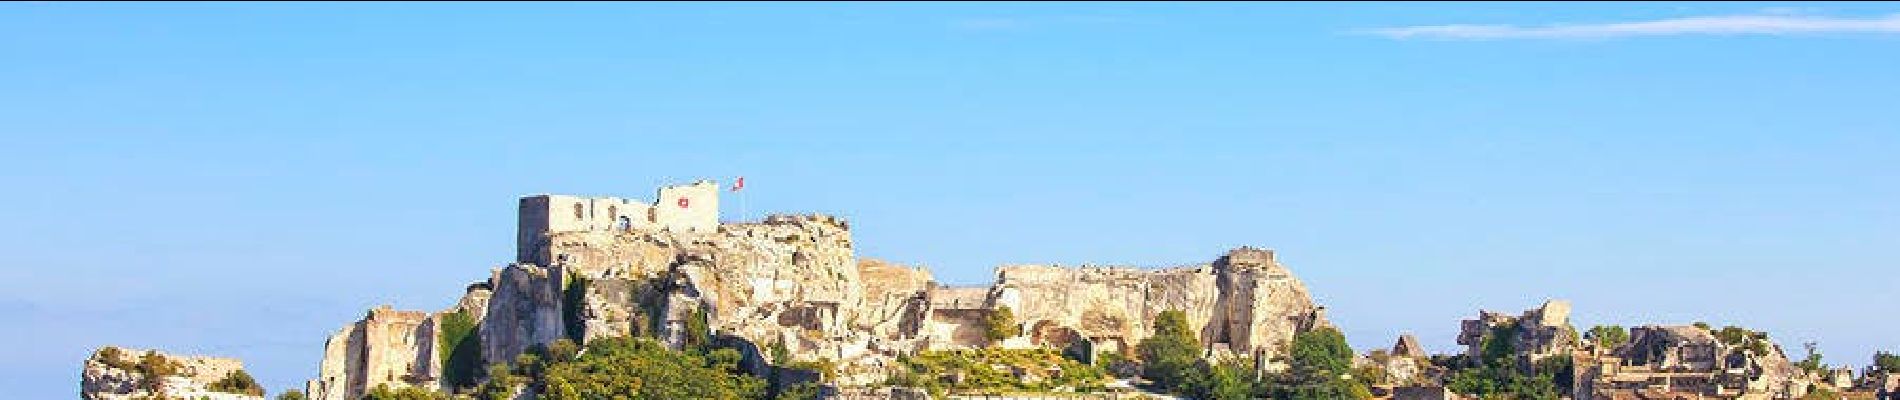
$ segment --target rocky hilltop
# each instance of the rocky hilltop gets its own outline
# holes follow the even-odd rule
[[[232,400],[259,400],[263,392],[244,370],[242,363],[236,359],[200,356],[185,356],[168,354],[154,350],[136,350],[107,346],[97,351],[85,361],[82,371],[81,398],[89,400],[123,400],[157,398]]]
[[[357,400],[378,388],[448,391],[473,387],[481,378],[483,367],[544,353],[564,339],[583,345],[611,338],[645,336],[673,349],[708,346],[737,351],[735,369],[769,381],[774,394],[794,383],[819,381],[873,398],[924,396],[918,388],[885,388],[920,355],[967,349],[1034,350],[1016,356],[1072,360],[1026,365],[978,364],[975,370],[941,371],[929,378],[960,381],[1000,369],[1022,383],[1061,376],[1054,365],[1090,365],[1100,356],[1117,375],[1130,376],[1126,363],[1145,339],[1179,344],[1204,373],[1238,374],[1255,380],[1300,378],[1323,384],[1345,375],[1374,390],[1364,395],[1403,398],[1459,398],[1454,392],[1494,397],[1556,398],[1792,398],[1808,394],[1825,381],[1830,389],[1857,387],[1884,395],[1900,388],[1899,369],[1855,381],[1851,372],[1798,368],[1764,334],[1734,327],[1683,326],[1597,327],[1582,335],[1569,321],[1570,303],[1555,300],[1518,314],[1484,311],[1460,324],[1463,355],[1429,355],[1415,337],[1403,335],[1394,346],[1349,360],[1359,370],[1314,373],[1313,352],[1289,354],[1299,343],[1351,359],[1352,353],[1300,280],[1267,249],[1244,247],[1219,252],[1204,263],[1161,269],[1114,266],[1005,265],[989,285],[952,287],[938,283],[928,270],[865,258],[856,253],[848,221],[828,215],[773,215],[757,221],[719,222],[716,186],[705,182],[661,189],[655,202],[543,195],[521,198],[515,259],[469,284],[453,306],[437,311],[409,311],[381,305],[328,336],[316,375],[304,388],[310,399]],[[82,398],[113,399],[159,396],[224,399],[256,398],[255,385],[236,360],[104,348],[85,362]],[[1227,360],[1253,360],[1250,373],[1233,373]],[[1287,367],[1304,356],[1307,369]]]
[[[679,346],[699,318],[713,337],[747,350],[754,367],[822,359],[837,365],[839,385],[868,385],[884,382],[897,357],[927,350],[984,347],[984,316],[1006,307],[1017,317],[1019,335],[994,343],[1005,348],[1087,346],[1095,351],[1133,352],[1133,344],[1152,334],[1151,324],[1158,312],[1185,311],[1211,356],[1241,353],[1271,360],[1294,334],[1329,324],[1300,281],[1265,249],[1237,248],[1201,265],[1159,270],[1118,267],[1007,266],[997,269],[997,282],[987,287],[945,287],[926,270],[862,258],[854,250],[849,223],[837,217],[820,215],[775,215],[759,221],[706,225],[701,222],[599,225],[589,219],[619,220],[619,211],[638,210],[613,201],[614,210],[596,210],[597,199],[539,196],[523,200],[522,227],[539,231],[520,233],[516,260],[470,286],[455,308],[432,313],[378,308],[330,336],[318,376],[306,388],[313,399],[353,399],[378,385],[442,388],[449,385],[440,330],[446,315],[473,315],[482,364],[508,361],[527,350],[567,337],[581,342],[640,333]],[[658,201],[653,208],[707,202],[685,197]],[[790,359],[768,360],[767,349],[783,349]]]

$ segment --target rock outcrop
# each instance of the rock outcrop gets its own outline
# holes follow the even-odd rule
[[[479,319],[486,311],[490,295],[488,284],[469,285],[465,295],[454,307],[439,313],[396,310],[387,305],[369,310],[363,319],[345,326],[327,339],[317,378],[307,382],[305,392],[313,400],[354,400],[378,386],[388,385],[392,388],[415,387],[436,390],[444,388],[443,350],[451,347],[442,345],[441,327],[446,313],[461,312]]]
[[[312,399],[329,400],[345,400],[361,398],[363,394],[379,385],[433,387],[439,369],[435,328],[438,321],[422,311],[398,311],[386,305],[369,311],[365,318],[342,328],[327,339],[318,378],[305,384],[307,393]]]
[[[261,400],[263,396],[213,390],[214,384],[240,373],[245,368],[239,360],[228,358],[172,355],[152,350],[135,350],[109,346],[100,349],[87,359],[82,370],[81,398],[89,400],[123,400],[150,398],[170,398],[226,400]]]
[[[1096,351],[1126,351],[1153,333],[1151,324],[1162,311],[1181,311],[1200,333],[1200,340],[1213,352],[1254,356],[1264,360],[1276,358],[1294,334],[1326,325],[1321,307],[1313,303],[1304,285],[1275,260],[1271,251],[1249,248],[1234,249],[1210,264],[1161,270],[1092,267],[1010,266],[1000,268],[991,307],[1009,307],[1024,326],[1029,345],[1064,349],[1076,340],[1088,340]],[[960,338],[942,338],[934,343],[962,346],[979,345]],[[931,323],[968,324],[968,320],[931,315]]]
[[[1552,356],[1566,355],[1580,345],[1580,336],[1567,320],[1571,309],[1568,301],[1550,300],[1537,308],[1529,310],[1518,316],[1514,316],[1488,311],[1480,311],[1479,318],[1462,321],[1460,334],[1457,339],[1457,344],[1468,346],[1466,354],[1473,360],[1482,360],[1486,337],[1497,338],[1499,334],[1508,335],[1499,339],[1508,339],[1511,351],[1521,363],[1521,367],[1528,368],[1530,364]]]
[[[1089,350],[1131,352],[1134,344],[1152,334],[1151,323],[1159,313],[1175,309],[1186,313],[1212,355],[1252,355],[1271,360],[1296,333],[1327,325],[1322,308],[1313,303],[1305,287],[1265,249],[1240,248],[1199,266],[1157,270],[1095,267],[1007,266],[999,268],[994,286],[954,288],[940,286],[926,270],[857,257],[847,221],[825,215],[774,215],[757,222],[719,224],[711,228],[674,224],[625,222],[627,202],[544,196],[524,197],[515,262],[491,272],[477,302],[473,290],[457,307],[481,307],[478,339],[483,364],[509,361],[524,352],[563,338],[584,342],[605,337],[644,335],[677,346],[694,337],[710,337],[743,349],[746,358],[776,364],[825,360],[838,367],[837,384],[877,384],[895,365],[896,357],[924,350],[984,346],[983,318],[1001,307],[1011,308],[1025,334],[1002,341],[1003,347],[1087,345]],[[375,313],[335,336],[312,392],[349,398],[379,384],[441,385],[441,356],[430,350],[433,315],[403,313],[402,323],[384,323]],[[662,208],[706,204],[715,193],[651,203]],[[412,342],[369,339],[372,326],[383,326],[383,338],[406,337]]]
[[[996,308],[1010,307],[1025,334],[1004,341],[1003,345],[1064,348],[1084,341],[1095,351],[1131,351],[1134,344],[1153,333],[1149,326],[1160,311],[1183,310],[1214,354],[1240,354],[1272,359],[1295,333],[1326,325],[1322,308],[1313,303],[1304,286],[1265,249],[1239,248],[1206,265],[1158,270],[1092,267],[1076,268],[1022,265],[999,267],[995,286],[949,288],[936,284],[927,271],[856,257],[847,223],[832,216],[771,216],[758,223],[727,223],[712,231],[596,231],[551,233],[536,241],[546,247],[521,252],[554,264],[517,263],[501,270],[489,283],[496,289],[481,329],[484,355],[491,362],[508,360],[523,351],[564,337],[582,340],[644,333],[676,344],[685,338],[689,319],[702,315],[712,333],[742,339],[756,348],[784,348],[790,357],[773,363],[827,359],[839,364],[841,382],[871,384],[881,381],[898,356],[923,350],[983,346],[982,319]]]

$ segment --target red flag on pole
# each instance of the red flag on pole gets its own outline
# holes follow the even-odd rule
[[[735,183],[733,187],[732,185],[731,191],[736,192],[742,189],[744,185],[744,177],[742,176],[737,178]]]

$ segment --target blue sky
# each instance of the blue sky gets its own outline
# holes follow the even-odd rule
[[[1276,248],[1359,349],[1388,346],[1400,332],[1414,332],[1433,350],[1451,351],[1458,320],[1483,309],[1517,311],[1554,297],[1574,301],[1578,325],[1711,322],[1763,328],[1790,352],[1813,339],[1832,362],[1864,364],[1874,349],[1899,350],[1893,250],[1900,246],[1900,4],[596,4],[108,4],[0,3],[0,130],[8,150],[0,159],[1,217],[0,315],[12,328],[0,331],[0,391],[31,399],[71,396],[86,353],[105,343],[241,357],[274,393],[314,376],[324,337],[376,305],[438,310],[512,255],[514,199],[543,192],[649,197],[657,184],[746,175],[748,211],[827,212],[851,219],[861,255],[927,266],[945,283],[981,284],[1003,263],[1170,265],[1203,262],[1239,244]]]

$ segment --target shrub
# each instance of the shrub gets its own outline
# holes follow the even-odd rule
[[[415,387],[405,386],[398,389],[392,389],[386,384],[381,384],[365,394],[362,400],[448,400],[452,398],[445,394]]]
[[[1195,366],[1200,360],[1201,350],[1198,340],[1189,327],[1184,313],[1178,310],[1168,310],[1157,315],[1155,323],[1155,334],[1137,343],[1137,352],[1142,365],[1142,376],[1162,388],[1181,394],[1186,389],[1183,385],[1197,373]]]
[[[1063,357],[1059,352],[1049,349],[1018,349],[985,348],[922,352],[913,356],[900,358],[901,371],[892,378],[892,385],[921,387],[934,392],[952,391],[962,393],[1042,392],[1061,387],[1073,388],[1078,391],[1090,391],[1098,389],[1105,383],[1106,374],[1101,368]],[[950,378],[961,377],[960,381]]]
[[[1628,331],[1623,327],[1619,325],[1597,325],[1586,332],[1585,337],[1595,342],[1599,348],[1608,349],[1617,347],[1626,342],[1630,339]]]
[[[439,332],[438,353],[446,355],[443,361],[444,379],[452,387],[467,387],[474,384],[480,369],[482,358],[480,340],[477,330],[477,324],[473,315],[466,311],[460,310],[443,315]]]
[[[1011,309],[1006,306],[1000,306],[986,314],[984,336],[989,342],[994,343],[1008,338],[1017,336],[1021,334],[1021,327],[1017,325]]]
[[[1900,356],[1883,351],[1877,351],[1873,358],[1873,367],[1878,371],[1890,373],[1900,373]]]
[[[758,398],[764,395],[765,381],[739,372],[736,352],[671,351],[653,340],[622,337],[599,339],[587,345],[587,351],[571,362],[557,362],[546,365],[541,391],[543,398],[554,400],[620,398],[666,398],[725,399]]]
[[[257,383],[252,376],[242,369],[230,372],[224,377],[210,384],[207,389],[219,392],[260,396],[264,395],[264,391]]]

